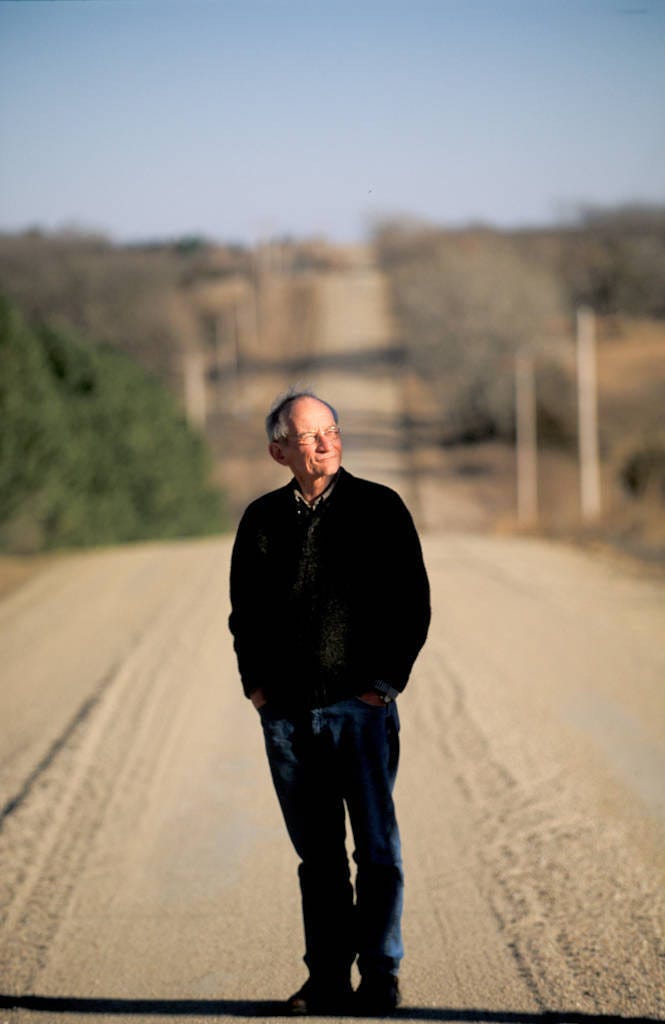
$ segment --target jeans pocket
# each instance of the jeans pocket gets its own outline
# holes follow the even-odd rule
[[[385,712],[387,705],[383,702],[379,705],[372,704],[367,701],[363,700],[360,696],[356,695],[353,698],[356,703],[358,703],[372,712]]]

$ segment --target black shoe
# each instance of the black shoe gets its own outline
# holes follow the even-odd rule
[[[355,1010],[358,1014],[366,1016],[385,1016],[393,1013],[401,1003],[401,996],[397,975],[378,973],[363,976],[360,984],[355,994]]]
[[[286,1013],[293,1016],[304,1016],[314,1014],[344,1014],[350,1010],[353,993],[350,981],[340,982],[321,981],[310,977],[299,990],[288,998],[285,1005]]]

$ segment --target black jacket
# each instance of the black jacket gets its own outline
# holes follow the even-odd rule
[[[430,620],[429,586],[419,541],[411,516],[397,493],[382,485],[356,478],[343,469],[330,496],[312,510],[294,498],[295,481],[254,501],[247,509],[239,525],[232,556],[231,579],[232,612],[229,620],[245,694],[261,686],[269,701],[286,708],[299,709],[323,706],[372,689],[374,682],[381,679],[400,691],[405,687],[414,661],[425,640]]]

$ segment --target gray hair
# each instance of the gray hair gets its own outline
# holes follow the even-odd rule
[[[301,398],[312,398],[320,402],[330,410],[336,424],[339,424],[338,414],[334,407],[314,393],[310,388],[293,385],[285,392],[279,395],[273,402],[265,421],[266,432],[270,442],[284,440],[288,435],[288,416],[292,403]]]

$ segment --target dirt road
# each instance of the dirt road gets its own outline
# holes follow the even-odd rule
[[[0,1021],[119,1020],[265,1018],[303,978],[295,865],[268,778],[257,717],[240,693],[227,626],[228,539],[112,550],[60,559],[0,603],[1,871],[2,896]],[[433,535],[424,542],[433,584],[434,621],[431,638],[401,703],[403,754],[397,793],[407,872],[403,1019],[535,1022],[549,1009],[564,1019],[598,1021],[601,1016],[665,1017],[665,744],[664,585],[566,548],[519,540]]]
[[[269,778],[256,713],[242,697],[226,623],[230,539],[110,550],[59,559],[0,602],[0,1021],[151,1020],[267,1019],[304,978],[295,858],[286,838]],[[607,1016],[665,1018],[665,585],[588,556],[544,543],[434,532],[424,538],[435,608],[431,637],[401,703],[403,755],[397,791],[407,874],[403,1019],[537,1023],[568,1020],[604,1024]],[[341,408],[347,468],[397,486],[424,526],[483,526],[477,498],[433,474],[418,476],[404,436],[405,390],[382,278],[362,258],[349,273],[328,276],[320,291],[320,328],[303,376]],[[242,382],[243,420],[224,457],[237,504],[284,480],[254,432],[267,403],[290,379],[258,373]]]

